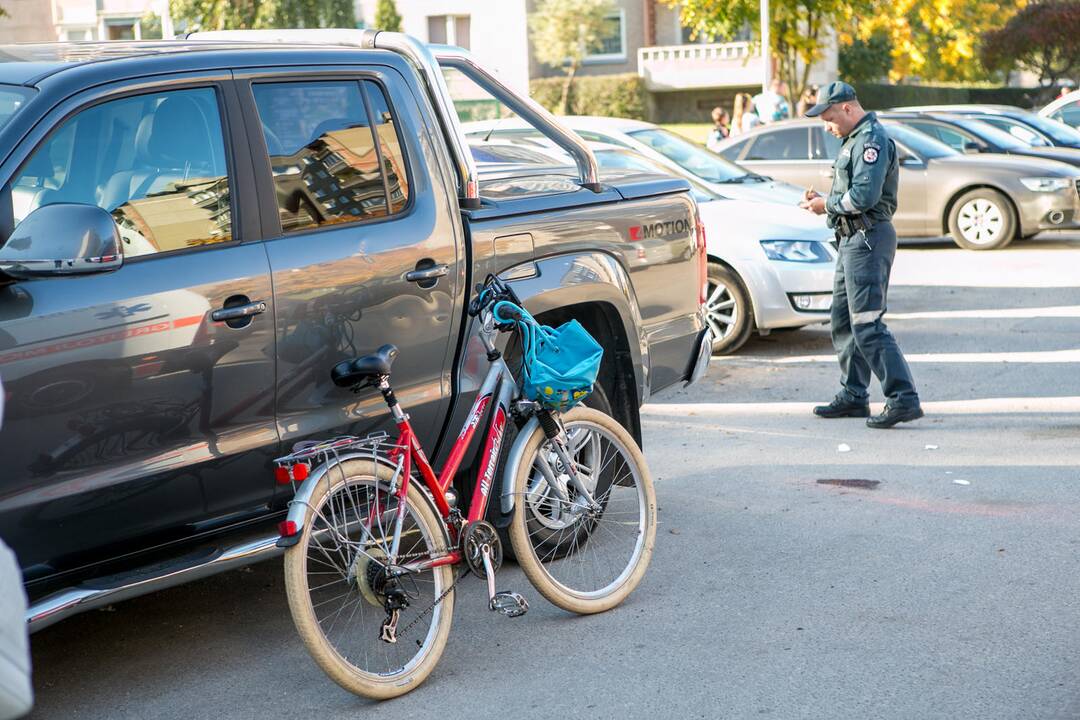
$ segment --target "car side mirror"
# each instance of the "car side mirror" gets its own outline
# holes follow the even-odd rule
[[[981,152],[981,148],[978,143],[969,141],[964,143],[963,150],[964,154],[977,154]]]
[[[39,207],[22,220],[0,250],[0,272],[14,279],[96,273],[118,269],[124,263],[119,229],[110,214],[100,207],[85,204],[59,203]]]
[[[905,166],[921,166],[922,162],[918,157],[902,149],[898,149],[898,164]]]

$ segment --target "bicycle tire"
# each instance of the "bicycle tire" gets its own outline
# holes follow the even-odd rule
[[[538,456],[548,441],[542,429],[538,427],[526,442],[522,463],[515,471],[513,486],[515,506],[510,525],[510,540],[519,565],[538,592],[555,605],[567,611],[582,614],[604,612],[619,604],[637,587],[648,567],[655,543],[656,527],[656,503],[653,482],[643,455],[631,436],[616,420],[596,410],[580,406],[560,416],[567,433],[584,430],[589,433],[582,445],[596,435],[610,444],[613,455],[601,454],[595,473],[603,475],[612,462],[616,462],[611,478],[594,477],[595,486],[605,488],[595,499],[604,509],[598,516],[581,515],[564,526],[563,538],[538,533],[538,514],[558,503],[572,509],[573,503],[547,500],[537,471]],[[598,544],[610,545],[618,532],[635,542],[624,566],[609,583],[598,588],[588,587],[583,574],[580,582],[570,583],[562,572],[554,572],[557,565],[570,569],[577,560],[583,569],[587,558],[583,554],[603,552]],[[572,543],[572,548],[565,552],[562,543]],[[582,526],[589,527],[582,541]],[[615,556],[620,557],[624,551],[616,550]],[[607,536],[598,531],[604,527]]]
[[[285,553],[285,581],[290,611],[301,640],[319,667],[340,686],[357,695],[379,700],[397,697],[417,688],[432,672],[445,649],[451,626],[454,607],[454,571],[450,565],[432,569],[432,596],[416,604],[421,611],[436,596],[447,593],[431,612],[433,619],[422,644],[412,637],[403,637],[393,647],[419,648],[398,672],[374,673],[356,666],[329,640],[316,611],[309,582],[308,561],[312,538],[318,519],[316,512],[324,507],[329,496],[332,502],[335,492],[364,484],[388,489],[395,471],[382,464],[356,459],[340,462],[327,476],[340,473],[340,477],[320,484],[312,495],[299,542]],[[429,548],[434,543],[444,550],[445,537],[439,520],[415,483],[410,483],[406,501],[406,515],[412,518]],[[363,623],[363,604],[374,605],[371,588],[361,589],[359,579],[355,579],[356,587],[349,587],[345,594],[355,592]],[[373,636],[369,640],[375,648],[382,641]],[[351,625],[357,611],[354,607],[347,624]],[[375,607],[374,612],[386,616],[381,607]],[[390,515],[388,506],[380,515]]]

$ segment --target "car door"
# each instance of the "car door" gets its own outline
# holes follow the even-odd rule
[[[238,104],[227,72],[204,77],[162,77],[91,90],[63,102],[37,126],[4,167],[3,213],[18,222],[38,207],[55,203],[86,203],[108,209],[119,227],[124,251],[123,267],[113,272],[18,281],[0,289],[0,374],[9,397],[0,438],[0,458],[8,471],[0,482],[0,524],[31,579],[206,530],[265,509],[275,489],[266,464],[278,444],[273,412],[274,337],[269,264],[262,243],[249,242],[250,160],[233,132]],[[247,305],[253,314],[227,322],[214,320],[216,310]]]
[[[811,125],[799,125],[794,127],[770,129],[754,135],[739,164],[762,175],[774,177],[802,188],[812,187],[821,190],[831,185],[831,163],[825,164],[811,157],[810,146]]]
[[[900,143],[896,143],[899,163],[899,182],[897,202],[897,208],[892,221],[899,236],[918,236],[925,235],[928,227],[927,208],[927,163]],[[816,128],[816,153],[819,149],[824,156],[836,158],[840,150],[843,141],[826,132],[821,128]]]
[[[401,351],[393,367],[392,384],[424,445],[433,447],[448,408],[457,316],[464,291],[464,258],[460,252],[460,231],[450,210],[452,191],[443,184],[425,122],[401,75],[388,68],[355,68],[331,73],[285,68],[253,71],[243,76],[252,145],[257,149],[264,222],[274,286],[278,346],[277,391],[279,428],[286,443],[338,433],[365,434],[379,427],[387,428],[389,415],[379,392],[371,388],[355,395],[330,383],[330,369],[339,361],[373,352],[388,342]]]

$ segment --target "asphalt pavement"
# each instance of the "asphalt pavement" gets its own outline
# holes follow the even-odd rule
[[[211,718],[352,717],[549,718],[1080,719],[1080,235],[1021,242],[1003,251],[971,253],[940,242],[904,247],[898,255],[887,319],[910,361],[928,416],[890,431],[871,431],[858,420],[818,420],[808,410],[831,397],[839,378],[826,327],[756,337],[736,356],[717,359],[702,383],[644,407],[645,448],[656,482],[660,524],[653,564],[638,590],[621,607],[600,616],[572,617],[542,600],[513,565],[500,572],[499,586],[526,594],[533,609],[522,619],[499,618],[486,610],[482,585],[472,578],[460,585],[451,639],[440,665],[424,685],[403,699],[377,704],[350,696],[326,678],[308,658],[290,622],[279,560],[83,614],[33,636],[37,718]]]

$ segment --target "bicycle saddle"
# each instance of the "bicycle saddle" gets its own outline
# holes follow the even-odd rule
[[[379,376],[391,374],[391,367],[398,353],[397,347],[391,344],[386,344],[379,348],[375,353],[341,362],[334,366],[331,372],[332,382],[341,387],[351,387],[359,383],[371,380]]]

